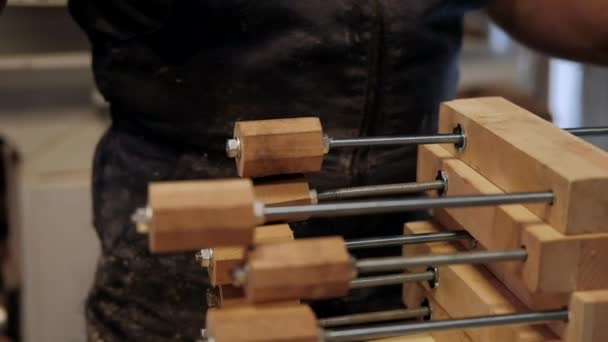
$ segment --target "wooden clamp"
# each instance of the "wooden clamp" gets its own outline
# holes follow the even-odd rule
[[[434,290],[425,284],[404,284],[404,301],[407,306],[418,305],[426,298],[430,297],[447,313],[447,317],[441,317],[441,319],[470,317],[474,316],[513,313],[526,310],[526,306],[517,300],[500,281],[491,275],[483,266],[467,265],[449,265],[440,267],[439,272],[439,285]],[[521,325],[515,326],[492,327],[477,329],[468,329],[464,331],[474,342],[487,342],[548,341],[555,338],[548,328],[540,326]],[[441,242],[443,243],[421,244],[404,247],[404,255],[409,256],[463,252],[464,248],[455,243]],[[436,233],[444,229],[440,226],[427,221],[406,223],[405,228],[405,234]],[[546,309],[554,309],[567,305],[567,298],[564,303],[558,302],[548,303]],[[416,269],[409,269],[413,272],[420,271]]]
[[[491,207],[435,209],[434,213],[437,220],[450,229],[465,229],[480,242],[482,246],[490,250],[512,249],[524,246],[528,252],[528,258],[524,263],[497,264],[490,267],[515,293],[532,307],[538,295],[557,295],[579,290],[608,288],[608,272],[601,271],[608,268],[608,233],[599,233],[566,236],[545,223],[523,205],[503,205]],[[418,161],[418,181],[434,180],[439,170],[443,171],[448,183],[446,195],[450,196],[504,193],[503,191],[460,160],[454,158],[449,152],[437,145],[419,146]]]
[[[440,307],[449,316],[440,318],[460,318],[468,316],[512,313],[533,309],[526,306],[482,266],[464,265],[451,265],[440,268],[440,285],[433,289],[424,284],[404,284],[404,301],[406,305],[418,305],[422,298],[429,298],[434,307]],[[563,342],[602,342],[608,339],[608,326],[606,319],[608,312],[608,289],[576,292],[568,295],[566,300],[553,303],[553,308],[568,307],[569,313],[569,323],[550,324],[551,331],[545,326],[537,325],[498,326],[464,330],[465,334],[474,342],[504,341],[508,342],[527,341],[558,341],[557,332]],[[432,253],[452,253],[464,250],[458,244],[447,242],[409,246],[403,250],[410,256]],[[433,233],[442,230],[440,226],[427,222],[406,223],[405,234]]]
[[[528,209],[563,234],[570,235],[589,233],[608,232],[608,159],[608,153],[574,136],[531,113],[501,98],[479,98],[475,99],[462,99],[443,103],[441,108],[440,123],[440,133],[452,132],[458,125],[467,136],[465,148],[459,151],[452,145],[441,145],[454,156],[463,161],[505,192],[519,192],[552,191],[556,197],[552,204],[526,204]]]

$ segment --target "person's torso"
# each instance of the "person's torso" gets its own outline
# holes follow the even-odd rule
[[[480,1],[407,0],[309,1],[183,1],[155,0],[144,6],[132,1],[95,1],[71,0],[71,11],[93,37],[95,74],[100,90],[112,105],[115,121],[137,132],[145,132],[162,140],[196,149],[203,153],[221,152],[236,120],[305,116],[321,117],[325,132],[336,137],[429,133],[435,132],[438,103],[453,96],[457,80],[457,57],[461,42],[463,12]],[[327,157],[324,164],[326,184],[342,180],[348,183],[355,177],[359,182],[376,182],[396,177],[398,172],[389,172],[400,166],[409,170],[396,181],[412,178],[413,148],[369,150],[339,151]]]
[[[94,165],[93,192],[95,225],[103,246],[95,282],[86,308],[93,336],[100,335],[105,340],[190,340],[196,337],[203,318],[204,290],[209,283],[190,253],[170,256],[153,256],[148,253],[146,237],[137,234],[129,218],[135,207],[144,205],[148,181],[235,176],[234,163],[224,155],[224,143],[231,135],[235,120],[306,116],[320,116],[326,133],[335,137],[428,133],[435,132],[438,104],[454,95],[457,79],[457,58],[461,41],[463,13],[477,1],[457,0],[315,0],[298,1],[278,0],[259,1],[232,0],[70,0],[70,11],[89,35],[93,46],[93,67],[98,87],[112,107],[113,126],[99,145]],[[311,176],[312,186],[318,189],[364,183],[412,181],[415,173],[415,147],[332,151],[324,160],[323,172]],[[331,231],[347,228],[356,233],[381,235],[391,229],[401,230],[401,220],[391,228],[383,220],[362,230],[350,223]],[[301,230],[324,229],[315,225]]]

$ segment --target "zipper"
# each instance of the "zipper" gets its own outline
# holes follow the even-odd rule
[[[375,132],[378,112],[380,107],[380,100],[382,84],[382,69],[385,50],[385,42],[384,37],[385,29],[385,25],[382,5],[379,0],[373,0],[372,36],[370,40],[368,56],[368,78],[365,97],[364,111],[359,130],[359,137],[369,136]],[[352,181],[356,184],[360,184],[367,183],[368,169],[367,162],[369,151],[369,147],[362,147],[353,150],[351,157],[351,173]]]

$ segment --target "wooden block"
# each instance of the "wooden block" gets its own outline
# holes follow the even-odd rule
[[[603,232],[608,232],[608,195],[608,153],[570,134],[529,112],[501,98],[459,99],[444,103],[441,108],[440,123],[440,133],[452,132],[457,125],[463,126],[467,136],[466,148],[459,154],[452,145],[442,145],[449,151],[506,192],[554,191],[555,199],[553,204],[525,204],[529,209],[559,231],[568,235]]]
[[[238,307],[247,306],[247,302],[245,298],[244,292],[242,288],[237,287],[230,285],[219,285],[219,297],[220,305],[221,309]]]
[[[570,291],[604,289],[608,288],[608,234],[603,233],[569,236],[537,226],[527,227],[523,233],[522,244],[527,250],[529,255],[522,271],[524,280],[530,289],[537,289],[548,292],[565,290]]]
[[[608,268],[608,233],[600,233],[569,236],[560,233],[545,223],[522,205],[504,205],[491,207],[438,209],[434,211],[437,220],[450,229],[466,229],[488,250],[502,250],[518,248],[524,246],[530,255],[525,263],[516,263],[497,265],[491,267],[500,278],[507,277],[511,278],[508,285],[519,297],[520,292],[511,287],[520,287],[531,294],[565,294],[576,290],[608,288],[608,274],[594,271]],[[461,161],[447,155],[445,150],[435,144],[419,147],[418,180],[423,181],[434,179],[438,169],[442,169],[448,176],[448,188],[446,195],[451,196],[479,194],[498,194],[504,192]],[[567,301],[566,295],[561,295],[562,301]],[[523,281],[525,286],[517,285]],[[524,294],[532,299],[533,295]],[[523,279],[519,279],[523,271]],[[555,273],[557,267],[560,271]]]
[[[372,342],[442,342],[435,339],[429,334],[418,334],[416,335],[412,335],[397,337],[375,340]]]
[[[577,292],[573,294],[569,307],[569,321],[567,325],[564,342],[603,342],[608,341],[608,290],[595,290],[597,291]]]
[[[242,177],[260,177],[272,175],[314,172],[321,170],[324,153],[323,133],[320,119],[311,117],[302,117],[302,118],[244,121],[236,122],[234,130],[234,137],[240,141],[240,153],[237,159],[238,174]]]
[[[244,307],[207,311],[207,336],[218,342],[283,342],[287,341],[300,342],[318,342],[320,338],[316,318],[311,309],[305,305],[295,305],[291,306],[269,307]]]
[[[439,268],[439,286],[432,290],[425,284],[424,286],[428,296],[433,298],[452,318],[461,318],[475,316],[513,313],[525,310],[525,306],[514,297],[505,287],[482,266],[462,265],[450,265]],[[501,326],[464,330],[475,341],[548,341],[556,338],[548,329],[540,326],[520,325],[516,326]],[[422,246],[414,250],[406,248],[406,255],[410,255],[414,252],[424,254],[433,253],[457,253],[464,250],[460,246],[454,243],[435,243],[433,244],[421,244],[427,248],[426,252]],[[421,233],[436,232],[441,229],[428,222],[406,223],[406,233],[415,234]],[[416,303],[406,303],[406,305],[419,305]]]
[[[438,342],[473,342],[474,340],[463,330],[447,330],[443,331],[439,331],[431,332],[432,337]],[[452,318],[444,308],[433,297],[429,296],[427,298],[425,288],[419,284],[413,284],[425,293],[425,299],[428,301],[432,308],[432,320],[446,320]]]
[[[232,278],[231,273],[233,269],[243,263],[246,248],[238,246],[236,247],[219,247],[213,249],[213,255],[208,269],[209,271],[210,281],[212,285],[223,285],[232,283]],[[293,233],[288,224],[279,224],[277,225],[271,225],[256,227],[254,233],[254,245],[277,242],[290,241],[294,239]]]
[[[302,205],[307,204],[315,204],[317,199],[312,197],[308,182],[302,175],[296,176],[282,177],[270,179],[257,180],[254,186],[254,192],[257,200],[262,201],[265,205],[272,206]],[[306,215],[302,215],[294,216],[293,215],[284,217],[278,216],[273,218],[273,222],[286,221],[302,221],[310,218]]]
[[[444,211],[461,226],[466,228],[468,232],[489,249],[509,249],[521,247],[521,232],[524,225],[543,223],[540,219],[522,206],[518,205],[504,205],[502,206],[495,206],[460,208],[437,209],[433,212],[439,217]],[[443,170],[447,176],[448,180],[447,196],[453,196],[485,194],[503,194],[502,190],[494,185],[474,170],[461,161],[450,157],[446,157],[446,151],[438,145],[419,146],[418,181],[427,181],[435,178],[439,170]]]
[[[567,305],[569,298],[569,294],[560,294],[531,293],[526,286],[522,279],[521,272],[513,272],[513,266],[514,262],[508,263],[493,263],[486,266],[494,275],[505,286],[521,301],[530,309],[540,310],[551,309]],[[413,226],[420,231],[428,233],[435,233],[444,227],[426,221],[408,223],[408,226]],[[439,244],[434,245],[437,251],[444,253],[454,252],[449,245]],[[430,251],[426,245],[418,245],[414,251],[420,254],[429,253]],[[477,250],[484,250],[483,245],[479,244]],[[455,227],[455,224],[450,227]],[[463,229],[462,227],[457,229]]]
[[[309,184],[307,180],[303,176],[299,175],[297,176],[268,179],[256,180],[254,186],[254,193],[256,198],[265,204],[270,206],[275,205],[292,205],[313,204],[313,199],[311,196]]]
[[[231,285],[220,285],[219,288],[219,295],[220,307],[221,309],[248,306],[250,306],[245,297],[245,294],[242,288]],[[288,306],[300,304],[300,300],[291,300],[293,301],[272,302],[267,304],[262,304],[258,306]]]
[[[347,251],[342,238],[338,237],[303,239],[294,241],[260,245],[250,252],[247,258],[247,281],[245,287],[245,291],[248,301],[253,303],[282,300],[303,299],[316,299],[345,296],[349,289],[349,284],[352,279],[354,270],[351,258]]]
[[[148,204],[153,212],[153,218],[150,227],[150,248],[152,252],[173,252],[220,246],[246,245],[252,243],[254,227],[260,223],[254,212],[255,199],[251,181],[244,179],[233,180],[179,181],[151,183],[149,187]]]
[[[433,297],[428,295],[427,291],[423,285],[416,283],[406,283],[403,287],[403,299],[406,307],[413,308],[418,307],[425,301],[431,305],[432,311],[432,320],[444,320],[452,318],[441,305]],[[437,331],[431,332],[432,337],[438,342],[472,342],[472,339],[462,330],[447,330],[443,331]],[[421,245],[424,247],[419,248],[419,245],[407,246],[408,250],[408,254],[403,255],[413,255],[428,254],[428,248],[426,245]],[[426,228],[424,224],[412,223],[420,228],[420,231],[424,231]]]

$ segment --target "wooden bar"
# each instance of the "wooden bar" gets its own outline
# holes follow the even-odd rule
[[[452,265],[439,268],[439,286],[434,290],[424,284],[426,295],[433,298],[453,318],[460,318],[483,315],[505,314],[519,312],[526,309],[525,305],[517,300],[491,273],[481,266],[463,265]],[[496,341],[514,342],[521,341],[550,341],[556,338],[547,328],[541,326],[523,325],[503,326],[464,330],[472,340],[477,342]],[[422,244],[413,248],[407,245],[404,249],[405,255],[412,255],[434,253],[456,253],[465,249],[454,243],[434,243],[432,244]],[[411,234],[437,232],[442,228],[429,222],[406,223],[405,234]],[[419,299],[407,294],[412,285],[407,285],[405,298],[406,304],[417,306]]]
[[[464,151],[458,152],[453,145],[443,145],[450,153],[463,161],[505,192],[553,191],[556,197],[554,204],[527,204],[526,207],[560,232],[569,235],[589,233],[608,232],[608,186],[608,153],[570,134],[529,112],[501,98],[489,98],[463,99],[446,102],[441,106],[440,125],[440,133],[451,133],[459,124],[467,134],[467,142]]]
[[[240,141],[240,154],[237,158],[237,167],[240,177],[260,177],[273,175],[316,172],[321,169],[324,153],[323,132],[319,118],[309,117],[302,118],[244,121],[236,122],[234,130],[234,137]]]
[[[491,207],[435,209],[434,213],[437,220],[449,229],[466,229],[488,250],[500,250],[517,248],[524,246],[530,255],[525,263],[512,263],[510,268],[506,265],[494,265],[490,268],[523,300],[532,307],[538,307],[524,298],[533,298],[537,294],[562,294],[580,290],[608,288],[608,274],[599,270],[608,269],[608,233],[600,233],[576,235],[564,235],[548,225],[522,205],[504,205]],[[418,181],[427,181],[435,178],[439,169],[443,170],[448,178],[447,196],[478,194],[496,194],[504,192],[459,159],[455,159],[446,151],[437,145],[419,146],[418,161]],[[565,301],[567,296],[562,296]]]
[[[269,206],[280,205],[313,204],[307,180],[302,175],[296,176],[259,180],[255,186],[249,179],[236,179],[162,182],[151,183],[149,187],[148,204],[153,214],[149,230],[150,249],[154,253],[173,252],[212,247],[246,246],[252,243],[254,227],[261,223],[264,219],[255,215],[255,204],[257,200]],[[303,220],[308,217],[289,217],[295,220]],[[238,254],[238,249],[231,254]]]
[[[247,281],[245,285],[245,291],[247,300],[252,303],[275,301],[303,299],[318,299],[345,296],[349,290],[349,284],[354,274],[353,264],[341,237],[301,239],[290,242],[283,242],[259,245],[247,255]]]
[[[243,307],[220,310],[209,310],[207,314],[207,335],[216,341],[221,342],[227,341],[234,342],[283,342],[287,341],[300,342],[319,342],[320,338],[316,318],[311,309],[306,305],[293,305],[289,306]]]
[[[245,245],[250,244],[253,238],[254,227],[258,225],[260,219],[255,216],[254,211],[255,198],[251,181],[242,179],[234,180],[178,181],[151,183],[149,187],[148,204],[153,213],[149,234],[150,251],[159,253],[192,250],[209,247],[222,246]]]

